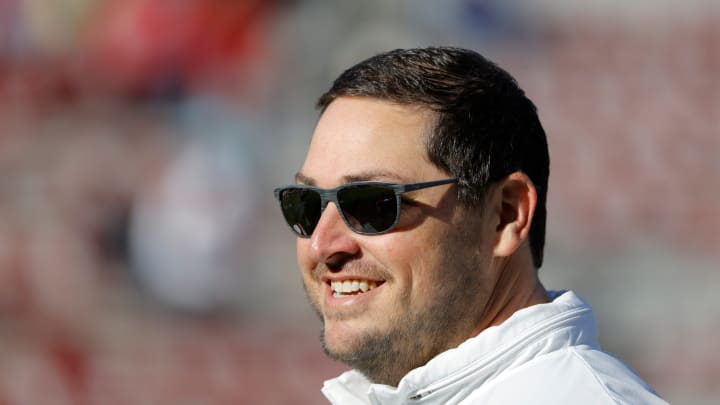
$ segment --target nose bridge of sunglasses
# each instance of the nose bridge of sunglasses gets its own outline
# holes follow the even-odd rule
[[[335,189],[316,189],[317,193],[320,195],[321,203],[321,211],[325,210],[330,202],[337,204],[337,195]]]
[[[348,222],[338,200],[337,193],[338,189],[317,189],[316,191],[320,196],[320,210],[321,216],[325,213],[327,206],[332,202],[335,208],[336,213],[344,222]],[[318,218],[318,222],[322,219]]]
[[[319,226],[320,222],[327,221],[327,219],[323,220],[322,218],[326,214],[325,212],[331,202],[333,204],[335,212],[331,214],[337,217],[343,223],[350,225],[347,218],[345,213],[341,207],[339,200],[337,196],[337,189],[332,189],[328,190],[324,189],[318,189],[317,191],[320,196],[321,201],[320,208],[320,216],[317,220],[315,226]]]

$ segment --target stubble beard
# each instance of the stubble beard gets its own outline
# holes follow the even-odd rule
[[[482,309],[472,304],[478,302],[478,288],[483,288],[482,271],[474,260],[462,260],[454,249],[442,249],[441,268],[436,271],[439,280],[435,280],[428,307],[414,310],[394,319],[383,320],[382,324],[392,325],[389,330],[374,329],[358,335],[345,345],[345,350],[329,347],[325,338],[325,327],[324,322],[321,334],[321,341],[324,352],[332,359],[342,362],[365,375],[369,380],[375,383],[397,386],[401,378],[410,371],[425,364],[438,354],[455,346],[470,337],[470,333],[479,322]],[[322,321],[322,316],[316,303],[310,300]]]

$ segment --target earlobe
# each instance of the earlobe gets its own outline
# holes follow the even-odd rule
[[[537,193],[534,185],[527,175],[521,172],[514,172],[501,181],[496,189],[495,207],[497,216],[496,235],[496,243],[494,249],[495,256],[507,257],[514,253],[528,236],[537,201]]]

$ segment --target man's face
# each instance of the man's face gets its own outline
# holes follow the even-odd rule
[[[393,385],[408,371],[423,364],[440,352],[455,346],[475,334],[488,299],[490,288],[485,269],[491,256],[491,240],[485,241],[482,234],[492,234],[492,225],[476,210],[463,209],[458,203],[456,185],[450,184],[420,190],[404,194],[399,225],[389,233],[373,236],[354,233],[342,220],[334,203],[328,205],[311,237],[297,241],[297,254],[307,295],[323,322],[323,345],[329,355],[361,371],[375,382]],[[349,98],[341,97],[330,104],[318,122],[299,180],[324,188],[332,188],[351,181],[373,180],[400,183],[415,183],[449,178],[449,174],[429,162],[424,145],[425,136],[432,129],[433,113],[417,107],[403,106],[369,98]],[[347,282],[367,283],[368,291],[338,296],[332,294],[332,283]]]

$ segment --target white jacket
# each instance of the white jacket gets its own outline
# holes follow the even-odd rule
[[[396,387],[371,383],[359,372],[352,370],[324,383],[323,392],[331,403],[343,405],[370,404],[631,404],[666,404],[649,386],[620,361],[601,351],[598,341],[595,318],[589,305],[572,292],[550,292],[552,302],[521,309],[499,326],[489,328],[455,348],[439,354],[425,365],[409,372]]]

